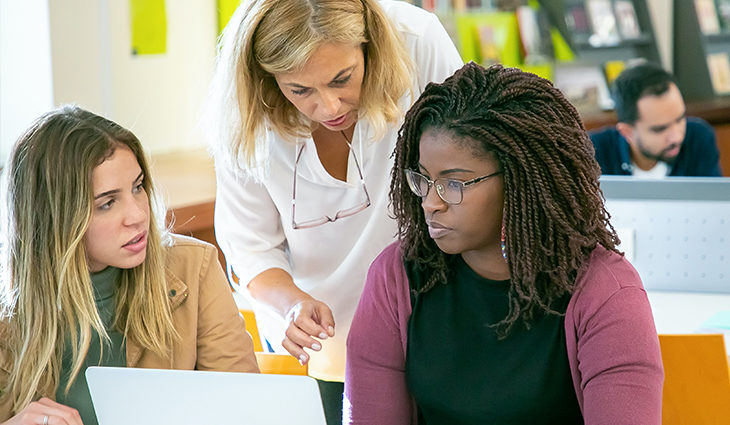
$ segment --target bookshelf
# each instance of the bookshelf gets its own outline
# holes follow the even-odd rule
[[[726,97],[730,95],[730,66],[727,61],[730,56],[730,22],[723,22],[717,6],[712,13],[705,7],[721,5],[722,1],[716,0],[705,3],[700,0],[674,0],[674,71],[680,88],[687,100],[706,100],[718,97]]]
[[[485,66],[495,61],[510,67],[518,67],[552,80],[578,108],[586,111],[611,109],[613,104],[609,94],[610,83],[623,68],[638,58],[661,64],[659,52],[647,0],[531,0],[527,2],[535,16],[522,16],[523,8],[516,8],[520,1],[494,0],[423,0],[412,2],[437,14],[451,36],[465,61],[472,60]],[[529,60],[530,49],[538,51],[541,61]],[[485,40],[488,47],[491,43],[498,48],[485,49]],[[496,4],[504,6],[499,11]],[[525,42],[532,37],[533,43]]]
[[[660,59],[653,27],[648,6],[646,0],[619,1],[615,0],[565,0],[561,2],[542,1],[545,7],[553,9],[553,15],[563,17],[566,21],[566,33],[563,35],[569,39],[578,60],[597,64],[609,61],[621,60],[626,61],[637,58],[642,58],[653,62],[660,63]],[[621,16],[617,16],[617,6],[623,6],[633,10],[633,24],[624,25],[633,29],[631,33],[623,28]],[[584,25],[575,25],[570,23],[572,15],[583,13],[587,21]],[[591,12],[600,15],[608,15],[613,11],[614,24],[605,24],[604,21],[611,22],[611,19],[601,19],[592,16]],[[602,7],[591,6],[598,4]]]

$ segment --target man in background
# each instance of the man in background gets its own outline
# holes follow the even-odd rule
[[[620,175],[630,175],[646,178],[662,178],[666,176],[722,176],[719,161],[719,153],[713,128],[706,122],[698,118],[687,117],[685,103],[673,76],[662,68],[653,64],[645,63],[624,70],[615,80],[612,90],[618,122],[615,126],[606,127],[589,133],[603,174]]]

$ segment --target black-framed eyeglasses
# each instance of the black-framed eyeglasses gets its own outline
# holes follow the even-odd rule
[[[346,141],[351,153],[359,175],[361,186],[365,194],[365,201],[353,207],[339,211],[332,217],[326,215],[317,219],[308,220],[301,222],[296,222],[296,196],[297,174],[297,167],[306,144],[302,144],[297,153],[294,165],[294,175],[292,201],[292,229],[305,229],[315,227],[347,217],[354,215],[369,207],[371,203],[359,162],[350,142]]]
[[[463,200],[463,189],[469,186],[488,179],[502,173],[502,171],[498,171],[494,173],[480,177],[467,181],[463,181],[443,178],[432,180],[421,174],[412,170],[405,170],[406,179],[410,188],[413,193],[422,198],[426,197],[431,187],[434,186],[440,198],[445,202],[452,205],[460,204]]]

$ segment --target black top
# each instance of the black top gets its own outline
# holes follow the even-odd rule
[[[413,299],[413,311],[409,321],[406,360],[406,377],[409,390],[416,401],[419,413],[419,424],[582,424],[583,420],[576,397],[568,362],[564,329],[564,316],[542,314],[527,331],[522,323],[517,323],[505,339],[499,340],[495,328],[489,326],[507,317],[509,281],[495,281],[483,278],[473,271],[460,256],[455,256],[448,284],[440,284]],[[407,261],[405,265],[411,288],[417,287],[428,277]],[[565,296],[553,308],[564,313],[571,297]]]

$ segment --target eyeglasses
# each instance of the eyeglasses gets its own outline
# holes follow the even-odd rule
[[[306,144],[302,144],[297,154],[294,166],[294,176],[292,200],[292,229],[303,229],[315,227],[347,217],[354,215],[370,206],[371,203],[359,162],[350,142],[346,138],[346,142],[352,154],[358,173],[363,191],[364,191],[366,200],[362,203],[350,208],[339,211],[332,217],[326,215],[320,218],[305,221],[298,223],[296,221],[296,194],[297,172],[297,167]]]
[[[482,181],[502,173],[502,171],[498,171],[494,173],[480,177],[467,181],[463,181],[452,179],[442,179],[431,180],[425,176],[417,172],[410,170],[405,170],[406,179],[410,188],[413,193],[422,198],[426,197],[431,187],[435,186],[437,193],[442,200],[448,204],[454,205],[462,203],[463,197],[463,192],[464,188]]]

